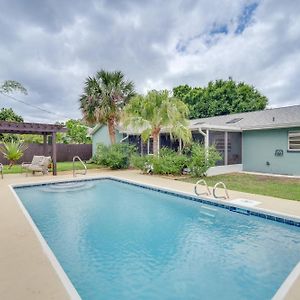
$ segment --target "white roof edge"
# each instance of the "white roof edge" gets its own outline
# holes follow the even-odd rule
[[[188,126],[191,131],[196,130],[203,129],[224,131],[239,132],[251,130],[275,129],[278,128],[296,127],[300,127],[300,122],[295,122],[297,123],[289,123],[275,124],[259,125],[255,126],[239,127],[230,126],[212,125],[206,124],[196,125],[192,125]],[[130,134],[137,135],[142,133],[137,130],[127,130],[121,127],[118,128],[118,129],[120,133]],[[89,134],[91,135],[95,134],[98,130],[100,128],[104,125],[102,124],[98,124],[91,130],[93,131]],[[167,133],[170,131],[166,128],[162,128],[161,133]]]
[[[300,121],[298,124],[298,122],[296,123],[289,123],[275,124],[277,125],[272,124],[257,126],[250,126],[242,128],[243,131],[252,130],[272,129],[280,128],[295,127],[300,127]]]
[[[242,130],[242,129],[238,127],[226,126],[215,125],[201,124],[202,125],[194,126],[189,126],[190,130],[207,129],[211,129],[223,131],[228,131],[241,132]]]
[[[96,125],[95,125],[90,133],[91,136],[95,134],[98,130],[100,128],[104,125],[102,124],[98,124]]]

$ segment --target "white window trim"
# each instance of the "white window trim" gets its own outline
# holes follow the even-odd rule
[[[295,152],[300,152],[300,149],[291,149],[290,146],[290,137],[291,135],[296,133],[298,137],[299,134],[299,141],[300,139],[300,130],[296,130],[298,131],[288,131],[288,151]]]

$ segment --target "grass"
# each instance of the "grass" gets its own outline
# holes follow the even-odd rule
[[[292,200],[300,201],[300,179],[292,178],[257,175],[238,173],[234,173],[230,174],[208,177],[204,178],[209,186],[214,186],[214,184],[220,181],[223,181],[228,189],[243,192],[263,195]],[[196,183],[200,178],[193,178],[190,177],[186,178],[178,179],[187,182]]]
[[[71,162],[58,162],[57,165],[57,170],[58,172],[67,171],[72,171],[73,165],[73,163]],[[22,171],[21,165],[14,165],[10,170],[7,165],[5,165],[3,171],[4,174],[13,174],[22,173]],[[99,166],[93,163],[90,163],[86,165],[88,169],[93,169],[100,168]],[[83,168],[81,164],[78,162],[76,162],[76,169],[81,169]],[[24,173],[25,171],[25,170],[23,171]]]

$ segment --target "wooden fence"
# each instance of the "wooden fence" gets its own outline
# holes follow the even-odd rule
[[[59,162],[72,161],[73,157],[77,155],[84,161],[89,160],[92,156],[92,144],[57,144],[57,161]],[[45,154],[44,151],[44,144],[27,144],[27,148],[25,151],[23,156],[17,163],[27,162],[31,162],[34,155],[39,155],[52,156],[52,145],[46,145]],[[8,161],[4,158],[2,153],[0,153],[0,163],[4,164],[8,164]]]

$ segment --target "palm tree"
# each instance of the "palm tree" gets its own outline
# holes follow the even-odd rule
[[[112,144],[115,144],[115,134],[116,126],[120,118],[121,111],[124,106],[134,94],[134,86],[133,82],[125,80],[125,76],[121,71],[109,72],[101,70],[93,77],[88,77],[85,83],[84,92],[80,98],[80,107],[84,117],[84,119],[87,123],[92,124],[98,123],[107,124],[110,138]]]
[[[188,127],[188,122],[187,118],[188,114],[188,107],[179,99],[169,96],[169,92],[167,90],[159,91],[152,90],[145,96],[137,95],[131,99],[129,103],[125,106],[123,116],[123,122],[125,127],[131,126],[134,129],[140,130],[143,141],[147,141],[151,136],[153,139],[153,152],[156,156],[158,153],[158,145],[160,132],[163,127],[169,131],[172,137],[174,136],[183,140],[183,142],[189,142],[191,139],[191,133]]]

